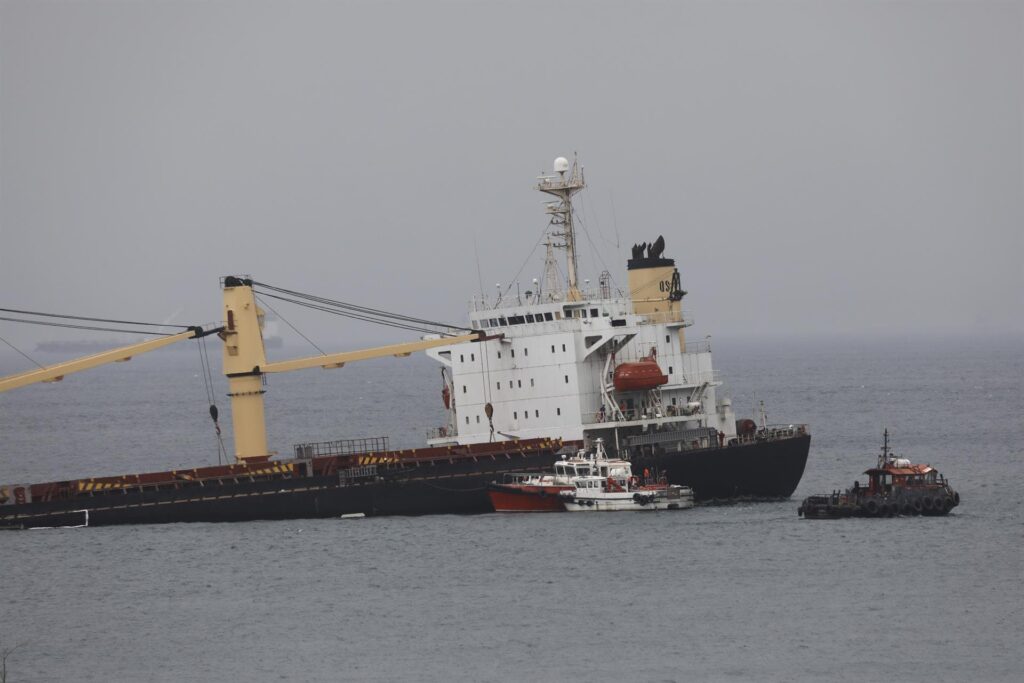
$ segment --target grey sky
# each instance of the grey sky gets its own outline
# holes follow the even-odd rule
[[[1024,15],[1019,3],[570,3],[398,2],[383,3],[3,2],[0,9],[0,280],[2,306],[151,320],[212,321],[220,314],[218,276],[247,272],[268,283],[437,319],[464,321],[466,300],[479,290],[474,239],[487,292],[515,276],[545,227],[541,195],[530,188],[557,155],[579,152],[589,184],[580,206],[587,231],[582,271],[594,280],[606,263],[621,284],[629,245],[664,234],[690,295],[684,302],[702,334],[737,336],[819,333],[1022,334],[1024,185]],[[414,337],[278,310],[332,348]],[[0,336],[24,345],[60,334],[0,322]],[[519,279],[540,276],[540,249]]]

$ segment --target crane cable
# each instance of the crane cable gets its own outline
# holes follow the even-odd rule
[[[453,336],[453,330],[469,330],[470,328],[398,314],[303,293],[254,282],[254,286],[265,288],[257,293],[262,297],[268,297],[327,313],[387,326],[430,334],[439,334],[443,336]]]
[[[219,413],[216,402],[211,369],[206,342],[206,337],[199,338],[199,352],[203,375],[204,385],[207,400],[209,404],[209,413],[214,424],[216,436],[218,443],[218,465],[226,462],[227,456],[222,434],[218,419]]]

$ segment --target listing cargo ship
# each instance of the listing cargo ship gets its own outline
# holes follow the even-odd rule
[[[692,487],[697,501],[782,499],[791,496],[802,475],[810,447],[810,430],[803,424],[771,425],[736,419],[729,399],[716,396],[721,383],[713,368],[709,342],[687,343],[680,276],[673,260],[663,257],[664,238],[634,246],[625,289],[616,287],[609,272],[601,273],[596,291],[579,284],[572,196],[584,187],[582,167],[559,157],[553,173],[540,176],[536,189],[555,199],[546,205],[549,225],[543,276],[527,292],[511,294],[511,285],[492,302],[482,297],[471,302],[469,326],[458,328],[276,287],[240,275],[222,278],[223,318],[219,327],[189,327],[182,332],[0,379],[0,392],[130,358],[179,341],[216,335],[223,343],[223,372],[228,378],[235,463],[193,469],[0,487],[0,527],[12,528],[199,521],[211,522],[365,515],[490,512],[487,485],[509,473],[550,469],[563,453],[573,453],[601,438],[615,456],[666,475],[668,483]],[[444,424],[429,431],[426,448],[391,450],[386,437],[297,444],[291,458],[273,458],[266,439],[264,403],[267,375],[316,367],[339,368],[349,362],[422,352],[442,363]],[[264,316],[257,295],[409,329],[441,328],[412,343],[268,363],[262,329]],[[561,279],[553,250],[565,250],[567,278]]]

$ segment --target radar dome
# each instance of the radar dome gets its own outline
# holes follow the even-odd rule
[[[563,173],[569,170],[569,162],[567,158],[563,157],[559,157],[554,160],[554,170],[559,173]]]

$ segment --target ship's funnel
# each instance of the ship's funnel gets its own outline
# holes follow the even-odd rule
[[[663,257],[665,241],[662,235],[657,240],[649,244],[645,242],[632,247],[632,257],[627,262],[629,288],[635,313],[650,316],[654,321],[664,323],[679,322],[679,342],[682,349],[685,344],[682,323],[681,299],[685,293],[680,287],[680,276],[673,259]]]

